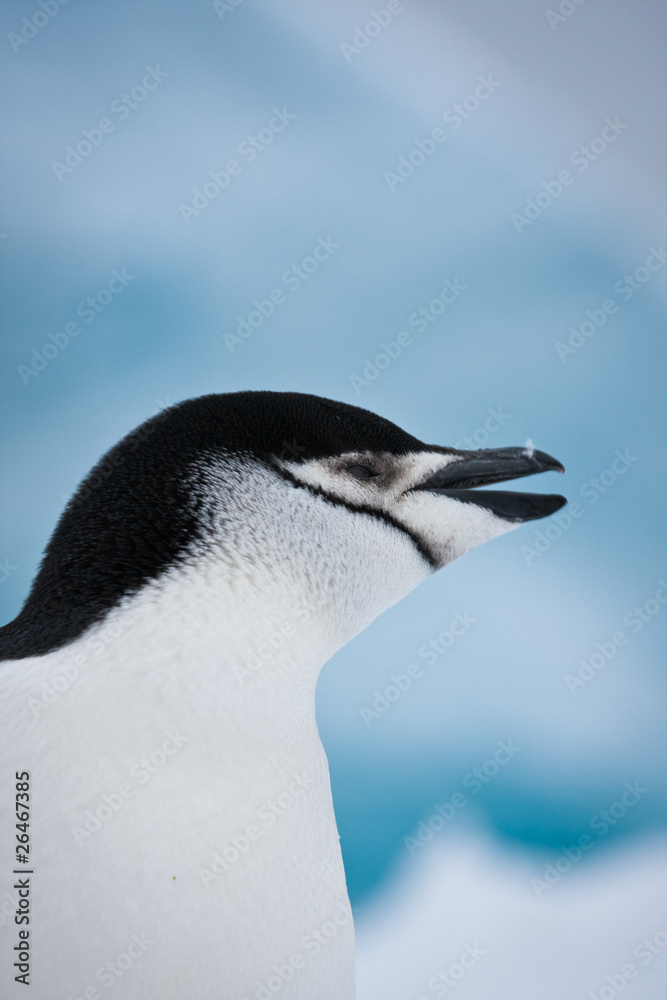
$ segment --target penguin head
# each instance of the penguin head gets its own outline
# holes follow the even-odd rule
[[[353,618],[348,637],[430,574],[476,546],[527,521],[549,515],[567,502],[560,496],[477,489],[484,486],[548,470],[564,471],[559,462],[542,452],[518,447],[467,451],[424,443],[383,418],[357,407],[309,395],[285,392],[241,392],[201,397],[170,407],[131,433],[102,458],[71,499],[52,536],[30,594],[19,617],[2,630],[0,655],[19,657],[49,652],[76,638],[124,600],[178,566],[195,573],[203,555],[258,579],[265,573],[289,587],[291,573],[303,590],[345,590],[347,612]]]

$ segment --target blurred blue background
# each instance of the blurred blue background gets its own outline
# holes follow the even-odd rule
[[[439,804],[466,788],[464,778],[510,739],[521,749],[445,824],[530,860],[536,875],[636,781],[647,791],[606,830],[596,857],[619,850],[665,829],[664,647],[667,598],[664,536],[665,206],[665,3],[600,0],[545,5],[537,0],[362,3],[295,0],[39,5],[25,1],[4,7],[3,316],[7,337],[1,374],[5,416],[0,587],[4,623],[18,613],[51,530],[68,496],[98,457],[134,426],[168,404],[206,393],[262,388],[316,393],[373,409],[427,442],[465,446],[523,445],[527,438],[565,463],[566,477],[545,477],[536,488],[567,495],[569,512],[509,534],[447,568],[386,614],[326,666],[319,683],[318,720],[328,756],[350,891],[361,931],[393,884],[420,863],[422,849],[408,846]],[[365,721],[362,713],[413,662],[424,672],[387,710]],[[457,612],[476,620],[433,664],[419,650],[448,628]]]

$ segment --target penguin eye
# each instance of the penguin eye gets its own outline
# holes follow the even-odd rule
[[[377,476],[377,473],[365,466],[361,465],[352,465],[344,469],[358,480],[365,480]]]

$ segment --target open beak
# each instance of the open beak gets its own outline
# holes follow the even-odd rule
[[[476,504],[511,522],[522,522],[547,516],[557,511],[568,501],[560,495],[483,490],[476,492],[475,487],[508,481],[546,471],[564,472],[563,465],[544,452],[527,448],[508,447],[495,449],[486,449],[465,453],[461,459],[452,462],[415,488],[443,495],[463,502]]]

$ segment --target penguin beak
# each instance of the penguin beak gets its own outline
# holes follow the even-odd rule
[[[493,490],[475,491],[475,487],[512,480],[547,471],[565,472],[562,464],[544,452],[527,448],[509,447],[496,449],[486,449],[465,453],[461,460],[453,461],[415,489],[424,490],[483,507],[500,517],[511,522],[522,522],[541,518],[556,512],[568,501],[560,495],[497,491]]]

